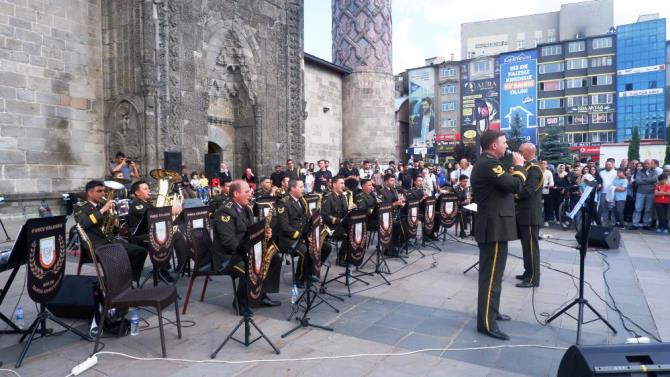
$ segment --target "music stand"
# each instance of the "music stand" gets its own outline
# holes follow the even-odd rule
[[[210,355],[210,359],[214,359],[227,342],[232,339],[247,347],[254,343],[261,338],[265,340],[273,349],[276,354],[280,354],[279,349],[275,346],[254,321],[250,312],[246,309],[243,313],[243,317],[214,352]],[[250,279],[250,265],[249,261],[255,261],[258,248],[263,248],[264,236],[264,229],[265,225],[264,221],[259,221],[250,225],[247,229],[247,236],[244,237],[248,241],[249,248],[247,251],[247,261],[245,261],[245,278]],[[244,341],[235,338],[234,335],[244,323]],[[261,335],[251,341],[251,326]],[[247,297],[252,298],[249,290],[251,285],[246,283],[247,291]]]
[[[436,201],[434,197],[428,197],[423,200],[423,205],[424,207],[422,223],[422,247],[428,246],[433,248],[441,252],[442,250],[431,240],[427,240],[427,234],[433,233],[435,224],[435,207]]]
[[[65,225],[67,220],[66,216],[56,216],[43,218],[29,219],[24,226],[26,241],[27,269],[28,277],[27,282],[29,295],[32,300],[40,305],[40,310],[36,318],[27,329],[20,342],[27,337],[28,339],[21,352],[15,367],[19,368],[34,338],[39,327],[40,329],[40,339],[48,336],[46,321],[50,320],[57,323],[68,331],[71,331],[83,339],[91,341],[90,337],[52,315],[46,308],[46,304],[54,298],[60,288],[65,275],[65,261],[66,257],[65,242]]]
[[[12,271],[9,278],[0,292],[0,304],[1,306],[21,266],[27,262],[27,258],[26,251],[27,251],[26,234],[24,229],[25,225],[22,225],[12,249],[6,264],[0,265],[0,273],[11,269]],[[8,325],[12,330],[0,330],[0,334],[22,334],[27,331],[21,329],[0,311],[0,319]]]
[[[476,203],[472,203],[464,207],[464,209],[470,212],[475,213],[477,212],[477,205]],[[479,264],[479,260],[476,262],[465,270],[464,269],[463,274],[465,274],[471,270],[473,269],[477,269],[477,267]],[[466,207],[470,207],[471,208],[466,208]]]
[[[140,285],[142,287],[149,279],[153,277],[153,284],[155,288],[158,284],[159,279],[167,285],[171,285],[161,277],[159,273],[160,268],[165,267],[169,262],[170,257],[172,254],[172,247],[174,232],[172,224],[172,207],[157,207],[148,209],[138,225],[134,234],[141,234],[140,230],[147,229],[147,233],[149,238],[148,252],[153,268],[150,273]]]
[[[391,274],[390,269],[386,261],[384,253],[391,249],[392,245],[393,223],[392,214],[393,206],[390,202],[386,204],[379,204],[377,208],[378,221],[377,238],[377,244],[374,251],[363,264],[364,267],[372,258],[375,258],[375,268],[374,273],[378,274],[388,285],[391,285],[390,281],[383,274]]]
[[[310,311],[315,307],[314,303],[317,298],[324,302],[330,306],[337,312],[340,312],[321,297],[312,282],[311,276],[306,276],[305,281],[305,288],[295,305],[299,307],[301,301],[305,301],[304,311],[301,317],[296,319],[299,323],[293,328],[280,336],[284,338],[301,328],[313,327],[328,331],[335,331],[330,327],[324,326],[311,323],[308,316]],[[313,268],[309,273],[319,277],[321,268],[321,250],[322,246],[321,239],[321,230],[323,226],[319,209],[312,211],[312,216],[306,227],[309,231],[307,235],[308,247],[308,251],[304,257],[309,259]],[[290,321],[295,312],[287,319]]]
[[[179,218],[182,219],[185,227],[184,237],[190,254],[187,263],[187,270],[190,276],[190,262],[195,252],[193,247],[194,241],[193,243],[192,233],[194,229],[199,229],[201,228],[207,230],[208,234],[210,229],[210,221],[208,207],[204,206],[198,206],[194,207],[185,208],[180,212]],[[197,266],[193,268],[199,268]]]
[[[446,237],[448,233],[448,229],[456,224],[458,213],[457,196],[452,193],[443,193],[438,197],[437,202],[439,210],[439,221],[442,229],[438,235],[438,238],[442,237],[442,245],[446,241]]]
[[[585,271],[585,261],[591,229],[591,223],[593,220],[593,215],[595,199],[595,191],[592,186],[588,186],[580,200],[571,213],[571,218],[582,208],[581,214],[582,218],[581,231],[582,236],[579,242],[580,260],[579,291],[579,296],[545,322],[548,324],[561,315],[565,314],[577,320],[577,327],[576,344],[579,345],[581,338],[581,330],[584,323],[584,306],[588,307],[594,315],[616,334],[616,330],[584,297]],[[576,319],[566,311],[576,305],[578,306],[578,315]]]
[[[405,214],[401,214],[401,227],[405,228],[404,235],[405,233],[405,238],[403,248],[408,256],[410,253],[410,246],[413,251],[418,251],[422,258],[426,255],[419,249],[418,244],[417,234],[419,218],[419,211],[420,199],[415,200],[407,201],[404,210]]]

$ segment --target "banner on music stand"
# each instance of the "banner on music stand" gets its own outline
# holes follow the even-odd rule
[[[348,225],[349,229],[348,236],[349,234],[349,245],[346,263],[357,267],[360,266],[364,258],[367,244],[367,209],[355,209],[350,212]]]
[[[28,275],[28,290],[30,298],[37,303],[49,303],[58,292],[64,276],[66,255],[65,233],[65,225],[67,220],[65,216],[51,217],[29,219],[24,226],[24,230],[28,249],[27,259]]]
[[[248,295],[250,304],[255,306],[260,300],[262,293],[264,272],[270,265],[266,265],[264,256],[265,252],[265,221],[259,221],[250,225],[247,229],[249,240],[249,249],[247,253],[247,263]]]
[[[209,232],[210,226],[210,222],[208,208],[204,206],[196,207],[184,208],[180,215],[184,220],[186,231],[185,238],[188,246],[192,253],[194,253],[193,246],[193,236],[192,234],[195,229],[204,229]]]
[[[435,212],[435,205],[436,201],[434,197],[428,197],[424,200],[423,207],[424,205],[423,218],[423,233],[428,234],[432,233],[434,228]]]
[[[317,209],[316,211],[312,212],[309,231],[307,239],[308,243],[308,251],[313,269],[313,275],[318,278],[320,277],[321,263],[321,249],[327,235],[327,231],[322,223],[322,220],[320,210]]]
[[[320,204],[321,198],[318,194],[308,194],[304,196],[304,198],[307,204],[308,212],[308,216],[310,216],[314,209],[318,209],[320,208]]]
[[[275,199],[272,197],[261,197],[256,200],[254,208],[254,215],[261,219],[265,218],[270,212],[275,204]]]
[[[452,193],[446,193],[448,194],[443,194],[438,198],[439,216],[441,226],[445,228],[449,228],[455,224],[458,212],[457,196]]]
[[[415,238],[417,234],[419,218],[419,214],[420,198],[415,200],[407,201],[405,208],[405,215],[407,226],[407,238]]]
[[[149,229],[149,244],[148,253],[154,266],[161,267],[167,265],[169,262],[171,254],[174,231],[172,224],[172,215],[171,213],[172,207],[165,207],[149,208],[146,213],[148,229]]]
[[[393,218],[393,206],[391,202],[386,204],[380,204],[378,207],[378,238],[381,250],[389,250],[392,246]]]

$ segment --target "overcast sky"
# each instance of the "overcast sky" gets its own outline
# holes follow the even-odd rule
[[[441,0],[393,0],[393,72],[398,73],[410,68],[423,65],[425,57],[442,56],[448,58],[453,52],[456,59],[460,59],[460,23],[557,11],[562,3],[578,2],[570,0],[516,0],[512,1],[492,0],[480,0],[475,3],[469,1]],[[305,0],[305,51],[332,62],[331,41],[331,0]],[[656,13],[665,18],[670,17],[670,0],[614,0],[614,25],[634,23],[641,14]]]

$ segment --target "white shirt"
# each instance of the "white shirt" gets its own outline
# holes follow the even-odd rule
[[[600,176],[602,180],[602,187],[601,192],[604,193],[608,193],[611,187],[613,182],[617,177],[617,173],[615,169],[610,169],[612,170],[608,171],[605,169],[600,171]]]
[[[373,170],[371,169],[361,169],[360,171],[360,175],[361,179],[371,179],[373,172]]]
[[[424,177],[424,191],[430,195],[431,197],[434,193],[434,187],[436,180],[436,179],[435,175],[431,173],[425,176]]]
[[[552,172],[548,169],[546,169],[543,173],[544,178],[543,183],[543,187],[542,191],[543,195],[548,195],[550,192],[550,188],[554,186],[554,181]]]
[[[457,184],[461,175],[465,175],[469,177],[471,176],[472,169],[472,165],[469,165],[467,169],[458,168],[450,173],[450,178],[453,183],[453,184]],[[470,180],[468,178],[468,182],[466,187],[471,185],[470,184]]]

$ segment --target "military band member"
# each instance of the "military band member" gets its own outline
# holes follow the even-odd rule
[[[247,292],[247,279],[245,270],[246,256],[249,247],[247,229],[253,222],[253,214],[249,204],[251,196],[251,189],[246,181],[239,179],[232,181],[230,188],[230,199],[225,202],[215,214],[213,219],[214,231],[212,264],[214,269],[224,273],[231,273],[235,277],[239,278],[236,295],[240,306],[239,311],[242,315],[251,313],[248,303]],[[273,277],[279,278],[280,259],[276,255],[270,266],[268,278]],[[260,304],[266,306],[279,306],[281,302],[270,299],[264,292]],[[267,237],[272,237],[271,230],[268,230]]]
[[[268,198],[273,197],[276,189],[272,184],[271,178],[267,177],[261,177],[259,181],[259,185],[258,189],[254,192],[254,196],[256,199],[263,198]]]
[[[344,178],[338,176],[332,180],[332,191],[325,199],[321,207],[321,213],[324,225],[328,226],[333,232],[331,238],[336,241],[346,239],[347,231],[346,227],[348,208],[347,198],[344,194],[345,187],[344,182]],[[338,261],[343,262],[346,255],[347,242],[342,242],[338,255]]]
[[[150,201],[151,192],[147,181],[140,180],[133,183],[131,190],[136,198],[131,202],[127,218],[130,235],[130,242],[143,247],[148,247],[149,238],[148,229],[142,229],[136,232],[138,226],[149,208],[153,208],[153,204]],[[189,257],[188,250],[185,240],[181,232],[178,231],[173,234],[173,244],[178,263],[175,268],[175,272],[181,272],[185,267]],[[167,270],[161,269],[159,272],[162,278],[169,282],[174,282],[174,280]],[[181,206],[174,205],[171,212],[173,216],[178,216],[182,210]]]
[[[504,272],[507,256],[507,241],[517,239],[514,200],[514,195],[521,191],[526,178],[523,166],[523,156],[516,152],[512,153],[513,173],[507,173],[499,160],[504,156],[508,146],[504,133],[496,130],[487,130],[481,135],[480,143],[483,151],[474,167],[470,178],[473,191],[473,196],[478,206],[477,220],[475,224],[475,238],[479,247],[479,276],[477,330],[491,337],[507,341],[510,337],[498,328],[497,321],[510,320],[510,316],[499,313],[502,276]]]
[[[468,192],[470,189],[468,184],[469,178],[467,175],[463,174],[459,177],[458,183],[453,187],[454,192],[457,196],[459,223],[461,229],[460,232],[459,237],[462,238],[468,237],[465,231],[466,225],[470,223],[471,214],[467,212],[462,208],[465,206],[471,204],[471,196]],[[471,229],[471,233],[473,233],[473,229]]]
[[[228,198],[227,194],[229,189],[230,181],[221,182],[221,186],[212,188],[212,196],[208,203],[208,212],[211,218],[218,209]]]
[[[377,218],[371,218],[378,203],[377,196],[375,192],[373,183],[371,179],[361,179],[361,185],[362,191],[357,195],[355,200],[356,208],[361,209],[366,209],[368,218],[367,225],[368,230],[373,230],[377,229]]]
[[[414,178],[413,183],[413,187],[408,191],[406,196],[408,201],[411,200],[422,200],[428,196],[428,194],[424,192],[423,184],[424,178],[419,175]]]
[[[111,235],[107,235],[103,233],[102,228],[104,217],[111,208],[113,204],[113,200],[108,200],[104,205],[100,204],[105,194],[105,188],[102,182],[94,180],[87,183],[85,187],[87,198],[86,203],[75,211],[75,221],[83,228],[91,242],[94,249],[100,245],[112,243],[117,243],[123,245],[129,257],[132,269],[132,276],[134,281],[139,282],[147,254],[146,248],[128,243]],[[95,250],[90,250],[91,253]]]
[[[526,180],[522,189],[519,193],[516,211],[516,215],[519,233],[519,237],[521,241],[523,253],[524,271],[522,275],[516,277],[523,281],[515,285],[518,287],[523,288],[539,287],[540,277],[540,260],[539,237],[539,227],[543,223],[542,202],[542,192],[544,175],[542,170],[536,159],[536,147],[530,143],[524,143],[519,147],[519,151],[523,156],[526,162],[524,168],[526,171]]]
[[[393,207],[393,215],[394,219],[393,224],[393,240],[394,248],[395,250],[390,253],[398,253],[397,247],[399,247],[404,240],[404,235],[400,220],[401,216],[400,213],[406,202],[404,198],[399,195],[396,186],[396,178],[391,174],[386,174],[384,177],[384,187],[379,191],[384,204],[392,203]]]

